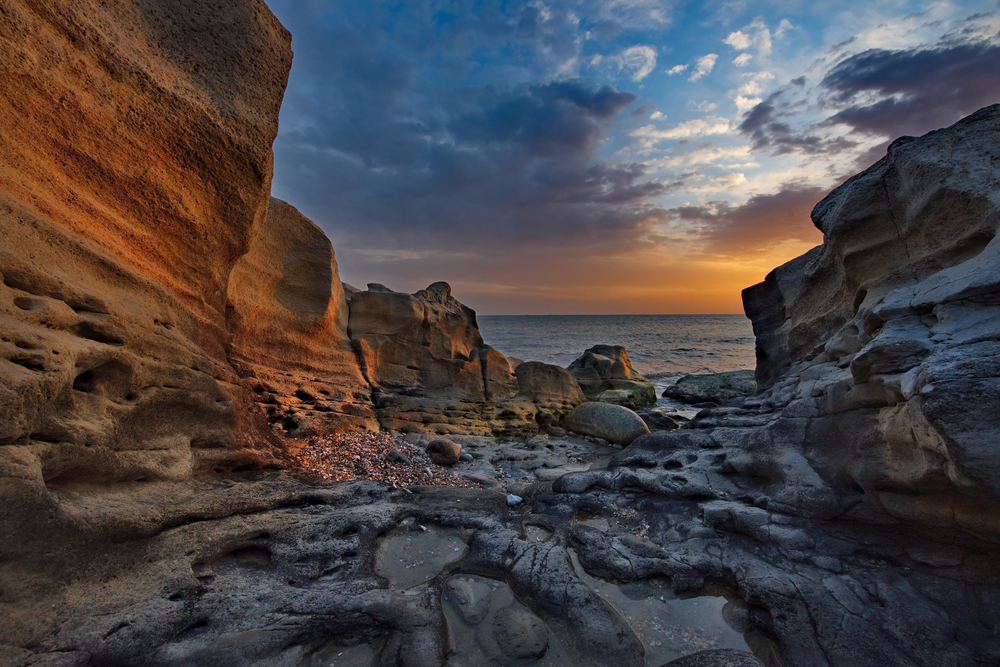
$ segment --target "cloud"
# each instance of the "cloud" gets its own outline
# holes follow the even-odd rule
[[[744,256],[754,253],[768,253],[778,244],[789,241],[816,245],[822,241],[822,235],[811,222],[810,214],[812,209],[826,194],[826,189],[787,182],[774,194],[755,195],[742,205],[733,205],[723,202],[711,202],[704,206],[687,206],[670,209],[668,215],[673,219],[695,225],[708,253],[729,256]]]
[[[669,75],[674,75],[679,74],[683,72],[688,69],[688,65],[684,64],[685,65],[676,65],[665,72]]]
[[[657,58],[657,53],[655,49],[649,46],[639,45],[624,49],[620,54],[605,58],[609,62],[615,64],[620,71],[629,72],[631,80],[638,82],[647,77],[655,69]]]
[[[750,146],[729,146],[723,147],[707,146],[669,157],[646,162],[647,167],[660,169],[681,168],[697,165],[718,164],[724,168],[749,167],[759,166],[753,160]]]
[[[653,120],[664,120],[668,117],[666,115],[659,111],[655,111],[649,116]]]
[[[697,81],[712,72],[718,58],[718,54],[708,54],[697,59],[695,71],[693,72],[689,78],[690,81]]]
[[[841,136],[824,136],[814,132],[794,129],[786,120],[790,114],[784,112],[779,108],[784,90],[773,93],[750,109],[737,130],[751,139],[751,144],[755,150],[767,150],[773,155],[782,155],[796,152],[810,154],[835,154],[855,148],[859,143]]]
[[[738,56],[731,62],[738,67],[743,67],[747,65],[752,59],[752,55],[748,53],[743,53]]]
[[[893,138],[902,134],[919,135],[950,124],[984,106],[1000,101],[1000,86],[996,75],[1000,70],[1000,45],[985,41],[955,44],[944,40],[936,46],[893,51],[880,49],[871,49],[842,60],[827,73],[819,86],[831,93],[831,102],[843,108],[828,119],[828,123],[847,125],[855,131],[871,133]]]
[[[744,51],[753,48],[762,56],[770,54],[772,47],[772,36],[770,31],[762,21],[755,21],[740,30],[731,33],[722,42],[739,51]],[[779,26],[779,31],[775,35],[783,34],[791,25],[787,20],[783,20]]]
[[[742,187],[748,185],[748,181],[743,173],[732,173],[721,175],[700,186],[690,186],[684,190],[689,193],[711,193],[723,191],[731,191]]]
[[[652,125],[647,125],[632,131],[629,136],[655,141],[674,139],[682,139],[705,136],[727,134],[732,131],[732,126],[727,119],[719,117],[709,117],[683,122],[671,129],[660,129]]]

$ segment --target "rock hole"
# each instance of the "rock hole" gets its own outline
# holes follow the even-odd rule
[[[46,302],[42,299],[27,297],[16,297],[14,300],[14,305],[20,309],[26,311],[33,311],[42,309],[46,307]]]
[[[35,372],[45,372],[45,367],[36,359],[25,357],[16,357],[9,359],[10,362]]]
[[[860,288],[857,292],[854,301],[854,312],[856,315],[867,296],[867,290],[864,288]]]
[[[228,556],[243,565],[254,566],[264,566],[270,563],[272,556],[271,551],[267,548],[256,546],[248,546],[230,552]]]
[[[353,526],[346,528],[340,533],[340,537],[349,537],[355,535],[359,532],[357,527]]]
[[[73,331],[78,337],[109,345],[118,346],[123,345],[123,341],[115,336],[102,331],[89,322],[82,322],[74,327]]]
[[[672,459],[663,463],[663,468],[667,470],[675,470],[680,469],[684,466],[681,462],[675,459]]]
[[[351,559],[357,557],[357,552],[353,551],[348,551],[344,553],[342,557],[345,559]]]
[[[86,371],[81,373],[74,379],[73,386],[74,390],[86,393],[92,392],[96,386],[96,381],[92,371]]]
[[[181,592],[176,592],[167,597],[168,601],[175,601],[173,602],[179,601],[183,599],[183,593]]]

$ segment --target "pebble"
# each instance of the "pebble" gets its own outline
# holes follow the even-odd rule
[[[512,494],[508,494],[506,499],[509,506],[514,506],[521,503],[524,499],[522,497]]]
[[[405,492],[407,486],[447,486],[471,488],[482,488],[483,484],[451,475],[449,471],[433,464],[423,449],[415,446],[391,434],[378,432],[355,432],[335,434],[310,438],[295,455],[303,473],[309,476],[318,476],[327,481],[345,481],[361,479],[382,481]]]

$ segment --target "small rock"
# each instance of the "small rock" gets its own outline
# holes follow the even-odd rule
[[[551,426],[546,429],[546,433],[550,436],[556,438],[561,438],[567,436],[567,431],[561,427]]]
[[[468,462],[473,461],[474,457],[469,453],[463,451],[459,457],[461,461]]]
[[[426,446],[425,451],[433,463],[444,466],[451,466],[456,464],[460,459],[462,453],[461,446],[450,440],[438,439],[432,441]]]
[[[410,465],[412,464],[411,460],[397,449],[393,448],[388,451],[385,456],[385,460],[391,463],[398,463],[406,465]]]
[[[543,621],[529,612],[512,607],[507,607],[497,611],[493,619],[493,635],[503,653],[509,657],[521,660],[536,659],[541,658],[548,649],[548,630]]]
[[[521,503],[524,499],[522,497],[512,494],[508,494],[507,499],[507,504],[510,506],[514,506]]]

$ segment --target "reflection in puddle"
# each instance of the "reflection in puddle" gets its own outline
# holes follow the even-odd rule
[[[460,558],[466,551],[466,544],[458,537],[433,526],[422,527],[412,523],[404,524],[408,529],[404,532],[395,534],[382,541],[376,554],[376,572],[390,580],[392,589],[407,589],[432,579],[448,564]]]
[[[727,624],[723,618],[722,609],[727,603],[724,597],[704,596],[682,599],[676,598],[668,586],[658,587],[655,583],[643,582],[621,586],[595,578],[586,573],[580,564],[575,552],[571,550],[573,564],[580,578],[602,597],[616,608],[641,641],[645,649],[645,664],[649,667],[657,667],[671,660],[700,650],[728,648],[750,650],[742,635]]]
[[[375,653],[369,644],[361,644],[349,647],[332,644],[313,654],[311,663],[312,667],[370,667],[374,661]]]
[[[550,629],[525,606],[516,600],[510,588],[506,583],[472,575],[455,575],[446,582],[443,608],[453,640],[454,650],[446,663],[448,667],[574,667],[572,662]],[[531,631],[521,633],[526,642],[511,641],[511,627],[516,628],[518,624],[510,624],[511,619],[531,620],[519,625]],[[529,655],[541,656],[532,659]]]

